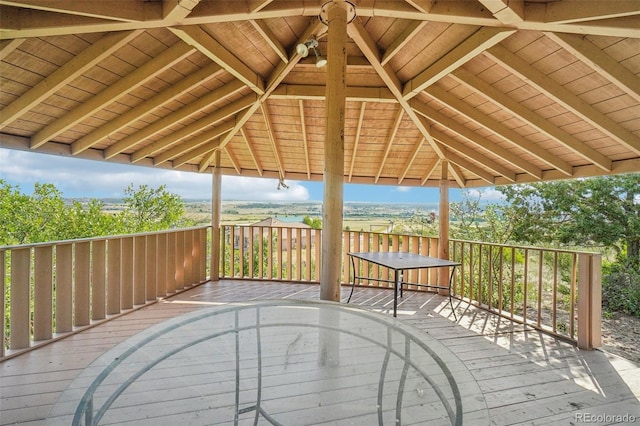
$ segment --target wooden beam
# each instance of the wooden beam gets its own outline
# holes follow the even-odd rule
[[[470,172],[474,174],[484,181],[490,185],[495,185],[495,176],[478,166],[472,162],[456,154],[451,152],[447,148],[442,148],[445,152],[445,156],[450,166],[455,165]],[[463,179],[461,170],[459,171],[460,179]],[[515,176],[514,179],[515,182]]]
[[[126,94],[133,89],[141,85],[193,53],[193,48],[179,41],[126,76],[118,80],[106,89],[86,101],[34,134],[31,139],[32,149],[37,148],[105,106],[112,103]]]
[[[386,161],[388,158],[396,135],[401,123],[404,114],[404,110],[400,107],[396,113],[396,116],[388,134],[387,138],[385,151],[382,158],[381,158],[379,167],[374,181],[377,183],[384,168]]]
[[[545,35],[585,63],[620,89],[640,103],[640,78],[635,75],[631,70],[622,65],[593,43],[587,37],[571,34],[551,33],[547,32]]]
[[[163,19],[173,22],[180,21],[190,15],[193,10],[200,2],[200,0],[163,0],[162,5],[162,11]]]
[[[465,126],[460,124],[453,119],[429,107],[425,104],[414,99],[410,103],[416,112],[446,128],[472,143],[480,149],[491,153],[532,176],[538,180],[542,179],[543,173],[541,169],[527,161],[523,160],[520,156],[480,136],[475,132]],[[451,148],[462,153],[467,156],[473,156],[475,151],[470,149],[464,151],[462,147],[451,146]],[[485,160],[484,156],[478,156],[476,153],[474,159],[482,164],[493,169]]]
[[[257,171],[260,176],[263,176],[263,168],[255,151],[253,148],[253,143],[250,138],[243,126],[240,130],[240,132],[244,140],[253,162]]]
[[[205,82],[219,74],[222,68],[215,64],[211,64],[182,79],[133,108],[126,112],[109,121],[103,125],[72,143],[72,153],[75,155],[91,147],[105,139],[111,135],[147,114],[165,105],[184,93],[196,86]],[[113,147],[108,155],[112,156],[121,151]]]
[[[515,131],[496,121],[447,92],[437,86],[432,86],[426,91],[430,96],[448,107],[480,125],[511,144],[536,156],[538,159],[547,163],[569,175],[572,173],[572,166],[546,150],[539,147]]]
[[[325,87],[320,85],[305,85],[281,84],[270,94],[270,99],[300,99],[304,100],[325,99]],[[384,87],[352,87],[347,87],[346,93],[347,101],[386,103],[397,103],[396,99],[388,88]]]
[[[35,85],[10,104],[3,108],[0,117],[0,128],[4,127],[56,92],[62,87],[82,74],[141,34],[141,31],[129,31],[119,33],[107,34],[90,45],[76,56]],[[11,47],[16,48],[20,43],[4,42],[3,52]]]
[[[640,155],[640,137],[624,128],[608,117],[597,110],[564,87],[545,75],[504,47],[496,46],[486,52],[487,55],[506,69],[511,71],[529,84],[541,91],[548,97],[563,105],[570,111],[579,116],[607,135],[636,153]]]
[[[423,177],[421,180],[420,185],[423,186],[429,179],[437,167],[444,161],[438,158],[426,169]]]
[[[233,154],[229,147],[229,145],[228,145],[223,148],[223,150],[229,159],[237,173],[239,176],[241,173],[241,169],[237,160]]]
[[[428,21],[411,21],[407,26],[402,32],[389,46],[386,50],[381,60],[382,67],[384,66],[405,46],[427,25]]]
[[[493,15],[505,25],[513,25],[524,21],[524,12],[525,6],[523,0],[479,0],[486,8],[490,10]]]
[[[171,163],[174,169],[179,167],[200,156],[205,155],[212,155],[215,159],[216,152],[220,150],[222,136],[215,138],[206,138],[206,142],[189,151],[182,155],[171,160]],[[204,133],[203,138],[206,136],[212,135],[217,132],[214,128]]]
[[[288,62],[281,62],[276,68],[267,82],[265,90],[256,103],[240,115],[236,120],[236,128],[227,135],[222,141],[222,146],[226,145],[245,124],[248,119],[259,109],[261,104],[266,100],[300,60],[301,58],[294,49],[290,54]],[[303,43],[313,35],[319,36],[326,31],[326,27],[318,20],[316,15],[315,19],[312,19],[306,29],[296,43]],[[205,158],[200,162],[199,170],[205,170],[208,166],[213,157],[213,153]]]
[[[415,77],[405,83],[403,90],[403,97],[407,100],[413,97],[431,85],[491,47],[499,43],[504,40],[515,32],[515,30],[498,28],[483,27],[477,31],[465,40],[461,42],[453,49]]]
[[[565,0],[561,2],[552,2],[545,5],[544,21],[547,23],[578,23],[588,21],[597,21],[623,17],[640,15],[640,4],[634,0],[609,0],[605,2],[601,1],[590,1],[590,2],[571,0]]]
[[[260,104],[260,110],[263,117],[264,123],[266,127],[271,149],[274,156],[279,174],[281,178],[285,178],[285,171],[282,165],[281,157],[278,149],[276,139],[274,134],[273,127],[267,104],[265,102]]]
[[[16,38],[18,39],[0,40],[0,61],[4,60],[7,56],[17,49],[26,39],[24,38]]]
[[[304,100],[298,100],[299,111],[300,113],[300,118],[302,137],[302,142],[304,150],[305,164],[308,178],[312,177],[311,176],[311,169],[308,144],[309,144],[306,131],[306,123],[304,111]]]
[[[425,138],[421,138],[414,146],[413,150],[405,164],[401,173],[398,179],[398,185],[401,185],[404,179],[418,155],[418,154],[426,140]]]
[[[264,94],[264,83],[261,77],[253,71],[238,58],[226,49],[216,40],[212,37],[202,28],[198,26],[181,26],[168,28],[186,43],[193,46],[210,59],[218,64],[239,80],[241,81],[255,92],[260,95]]]
[[[228,133],[233,128],[234,120],[227,122],[221,123],[196,135],[183,143],[178,144],[171,148],[162,152],[153,158],[153,164],[157,166],[172,160],[173,167],[181,165],[198,156],[194,150],[203,145]],[[210,148],[204,152],[210,152]]]
[[[366,102],[362,102],[360,109],[360,112],[357,125],[355,138],[353,150],[351,158],[351,163],[349,169],[348,178],[348,182],[351,182],[353,175],[353,171],[355,167],[359,142],[360,142],[361,133],[364,122],[364,117],[366,106]]]
[[[209,107],[214,103],[219,101],[240,91],[245,87],[241,82],[234,80],[221,87],[218,88],[165,117],[155,121],[136,132],[122,139],[109,147],[105,151],[105,158],[110,158],[136,145],[146,139],[162,131],[176,123],[204,109]],[[143,157],[156,151],[157,146],[151,145],[137,155]],[[145,153],[145,155],[140,154]]]
[[[9,6],[46,12],[51,12],[50,18],[53,25],[56,18],[62,15],[70,15],[105,20],[109,20],[125,22],[137,22],[146,20],[153,17],[157,18],[161,18],[162,5],[154,2],[136,2],[116,0],[87,1],[67,0],[57,0],[53,2],[49,0],[22,0],[18,1],[6,0],[0,0],[0,5]]]
[[[509,111],[523,120],[536,129],[552,138],[558,143],[563,145],[590,162],[595,164],[607,171],[611,171],[612,163],[610,159],[556,126],[549,121],[541,117],[520,103],[513,100],[503,93],[466,70],[460,69],[454,72],[451,77],[489,99],[504,109]]]
[[[286,50],[275,35],[268,26],[263,20],[251,20],[249,21],[256,30],[285,63],[289,60]]]

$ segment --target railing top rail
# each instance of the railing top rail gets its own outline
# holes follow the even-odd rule
[[[450,239],[451,242],[456,242],[468,244],[479,244],[488,246],[508,248],[529,249],[527,250],[541,251],[539,250],[545,251],[563,253],[568,254],[572,253],[579,254],[586,254],[591,255],[600,253],[593,251],[583,251],[567,249],[556,248],[550,247],[534,246],[530,246],[510,244],[494,243],[478,241],[466,240],[454,239]]]
[[[61,245],[65,244],[87,242],[99,240],[107,240],[140,236],[164,234],[181,231],[197,230],[202,229],[207,229],[211,227],[211,225],[205,225],[201,226],[184,228],[175,228],[171,229],[139,233],[101,236],[77,239],[53,241],[18,245],[0,246],[0,251],[16,249],[39,247],[54,245]]]

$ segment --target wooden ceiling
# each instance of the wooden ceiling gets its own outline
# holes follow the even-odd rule
[[[316,68],[314,54],[301,59],[295,47],[315,35],[319,40],[319,54],[327,55],[326,27],[318,17],[325,0],[163,0],[25,0],[0,0],[0,143],[2,147],[147,166],[211,173],[215,151],[220,150],[223,175],[261,176],[289,180],[323,180],[326,68]],[[396,0],[352,0],[356,16],[348,27],[344,182],[415,186],[437,186],[445,164],[453,186],[472,187],[640,171],[640,1]]]

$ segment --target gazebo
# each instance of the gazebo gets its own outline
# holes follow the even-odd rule
[[[212,174],[213,190],[211,280],[218,279],[221,175],[324,181],[321,299],[338,301],[341,282],[343,183],[440,187],[439,257],[448,259],[448,191],[450,187],[467,188],[581,178],[640,171],[640,3],[636,1],[518,0],[303,0],[161,0],[118,0],[92,1],[0,0],[0,147],[127,164]],[[200,233],[178,236],[194,244],[203,253],[204,237]],[[138,239],[117,247],[134,252]],[[197,281],[203,268],[200,258],[192,276]],[[28,253],[13,256],[27,261]]]

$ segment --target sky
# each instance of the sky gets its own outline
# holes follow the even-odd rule
[[[146,185],[155,188],[165,184],[169,192],[180,195],[184,200],[195,199],[211,199],[212,178],[210,174],[202,174],[104,162],[0,148],[0,179],[19,188],[22,193],[31,194],[35,183],[51,183],[68,198],[119,198],[124,195],[124,191],[131,183],[135,187]],[[284,179],[288,188],[278,190],[278,181],[274,179],[227,176],[222,177],[222,200],[257,201],[323,201],[323,182],[292,181]],[[344,201],[356,202],[399,203],[437,203],[439,199],[439,189],[400,186],[344,184]],[[488,201],[500,194],[492,188],[471,189],[472,195],[482,194],[482,199]],[[450,194],[450,202],[460,201],[463,190],[451,189]]]

